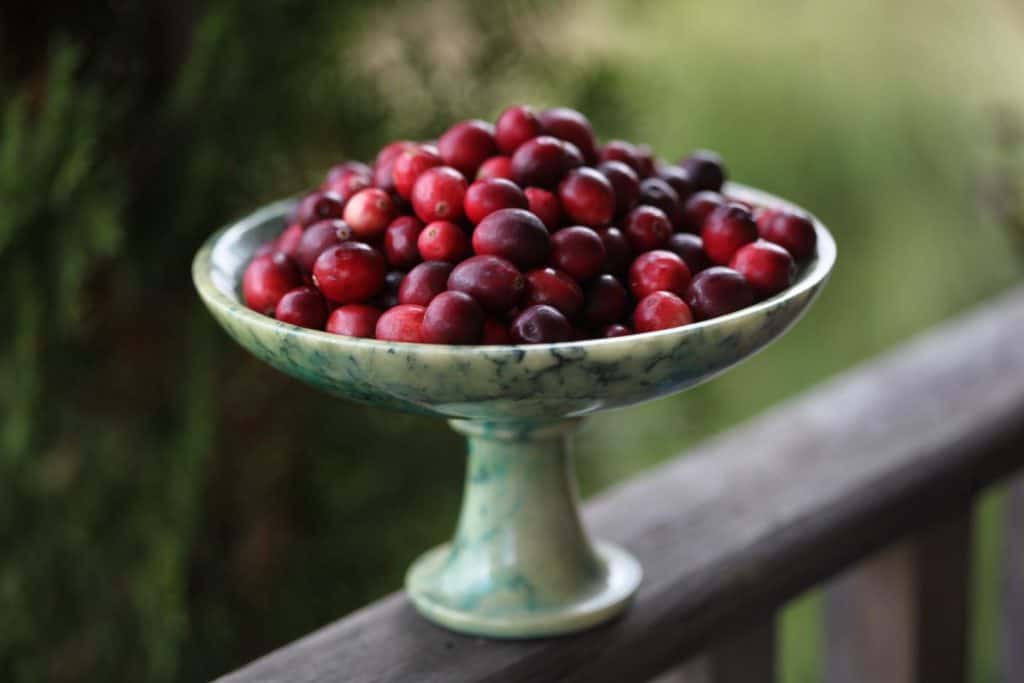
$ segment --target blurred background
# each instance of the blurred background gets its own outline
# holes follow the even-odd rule
[[[1024,6],[1014,0],[866,0],[861,2],[613,0],[594,2],[249,2],[242,0],[71,3],[14,1],[0,8],[0,317],[0,665],[4,681],[198,681],[221,674],[399,587],[407,563],[452,532],[461,487],[463,445],[442,421],[396,415],[326,398],[262,366],[230,341],[202,308],[189,278],[190,259],[208,233],[261,204],[312,185],[330,164],[346,158],[368,159],[389,138],[432,138],[458,118],[493,117],[509,103],[574,106],[589,115],[601,137],[647,142],[670,161],[699,146],[720,150],[735,178],[793,199],[817,213],[835,232],[841,253],[835,277],[809,316],[783,341],[718,381],[674,398],[601,416],[584,428],[577,450],[585,494],[592,494],[1007,288],[1024,275]],[[993,682],[998,490],[981,507],[972,652],[974,682]],[[820,602],[814,593],[798,600],[783,616],[783,672],[786,683],[819,681]]]

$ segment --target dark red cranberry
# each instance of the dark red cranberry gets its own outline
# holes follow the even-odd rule
[[[483,332],[484,314],[478,303],[469,295],[458,291],[446,291],[436,296],[426,308],[422,321],[422,340],[427,343],[462,345],[479,343]]]
[[[789,252],[780,246],[762,239],[742,247],[736,252],[730,263],[730,267],[744,276],[758,297],[765,298],[782,291],[790,286],[793,282],[796,270],[795,263]]]
[[[685,295],[691,280],[690,272],[684,261],[675,253],[665,250],[655,250],[639,255],[630,268],[629,278],[630,288],[634,296],[639,300],[656,291],[668,291],[681,296]]]
[[[434,221],[427,224],[418,237],[417,244],[420,255],[426,261],[438,261],[457,262],[469,254],[470,248],[470,241],[464,230],[456,224],[449,221]]]
[[[712,262],[721,265],[728,264],[737,250],[744,245],[755,241],[758,236],[757,226],[748,210],[736,204],[726,204],[712,212],[704,222],[701,233],[705,251]]]
[[[510,261],[519,268],[524,269],[535,267],[545,262],[549,254],[551,238],[542,222],[531,212],[521,209],[512,208],[495,211],[482,220],[473,232],[472,241],[474,251],[478,254],[499,256]]]
[[[466,193],[464,201],[464,211],[466,216],[472,223],[477,224],[489,215],[499,210],[508,208],[527,209],[529,205],[526,197],[522,190],[512,181],[505,179],[491,179],[487,180],[479,180],[470,185]]]
[[[606,256],[604,245],[599,235],[592,229],[582,226],[572,226],[558,231],[551,236],[551,263],[581,282],[597,276],[602,272]]]
[[[639,165],[637,170],[638,176],[642,179],[649,177],[655,174],[656,170],[656,164],[653,152],[650,146],[645,144],[638,144],[636,147],[637,160]]]
[[[382,236],[390,223],[395,217],[397,211],[391,196],[384,190],[377,188],[367,188],[356,193],[345,206],[344,219],[358,238],[365,240],[372,240]]]
[[[414,216],[398,216],[388,227],[385,232],[384,245],[385,251],[389,264],[395,268],[408,269],[420,262],[421,258],[417,242],[418,238],[424,227],[423,223]]]
[[[486,318],[484,322],[481,344],[488,345],[499,345],[512,344],[512,339],[509,333],[507,324],[502,320],[495,318]]]
[[[682,160],[679,165],[688,173],[695,188],[699,191],[706,190],[720,192],[726,178],[726,171],[721,158],[716,152],[705,150],[698,150]]]
[[[725,198],[717,192],[707,191],[700,191],[693,195],[684,204],[684,219],[682,228],[687,231],[699,234],[707,217],[716,209],[726,204]]]
[[[379,340],[398,342],[417,343],[423,342],[422,331],[422,326],[425,310],[424,306],[403,304],[384,311],[377,321],[375,329],[375,337]]]
[[[438,220],[456,221],[462,217],[464,199],[468,184],[461,173],[449,166],[432,167],[421,173],[414,184],[411,200],[414,211],[419,218],[426,223]]]
[[[496,178],[513,179],[511,160],[510,156],[493,156],[484,161],[477,172],[476,180],[484,180]]]
[[[604,245],[606,254],[604,270],[610,273],[621,273],[625,272],[633,258],[633,252],[629,241],[625,234],[617,227],[610,226],[596,230]]]
[[[614,161],[623,163],[629,167],[635,172],[639,172],[640,164],[636,148],[632,143],[622,140],[611,140],[599,148],[598,157],[600,162]]]
[[[687,171],[680,167],[665,164],[657,170],[657,176],[668,184],[676,193],[680,201],[684,203],[695,193],[696,189],[694,184]]]
[[[612,275],[604,274],[597,278],[587,286],[585,296],[584,317],[591,325],[604,325],[614,323],[622,319],[626,313],[629,303],[629,298],[626,290],[620,282]]]
[[[438,141],[438,149],[445,164],[455,168],[468,178],[474,177],[479,167],[485,160],[498,152],[494,134],[494,128],[490,123],[480,120],[468,120],[457,123],[446,131]]]
[[[365,165],[355,161],[355,165],[341,164],[332,168],[321,187],[322,190],[336,194],[343,202],[347,202],[349,198],[357,192],[370,186],[372,182],[372,171]]]
[[[423,171],[433,167],[442,165],[442,160],[439,154],[429,145],[418,145],[408,147],[401,152],[393,163],[392,172],[394,188],[401,197],[409,200],[416,180]]]
[[[639,333],[648,332],[679,327],[693,322],[693,315],[688,305],[679,297],[671,292],[657,291],[648,295],[637,304],[633,314],[634,328]]]
[[[554,188],[569,171],[583,164],[583,157],[578,149],[571,143],[547,135],[543,135],[531,139],[519,146],[513,154],[511,160],[511,168],[514,180],[522,187],[535,186],[549,189]]]
[[[353,337],[374,338],[376,324],[382,312],[375,307],[363,304],[349,304],[335,308],[328,317],[326,325],[326,332]]]
[[[596,141],[593,129],[587,118],[579,112],[569,108],[559,107],[542,111],[538,116],[543,133],[572,143],[581,153],[586,164],[592,165],[597,162]]]
[[[553,306],[569,319],[574,319],[580,312],[583,306],[584,298],[583,292],[576,280],[566,273],[549,267],[533,270],[526,274],[526,286],[524,298],[525,305],[533,305],[544,304]]]
[[[294,253],[294,257],[299,266],[306,271],[312,271],[313,265],[320,254],[329,247],[352,239],[353,231],[343,220],[331,219],[314,223],[303,232]]]
[[[536,113],[529,105],[517,105],[505,109],[498,118],[495,127],[495,137],[498,148],[504,153],[510,155],[521,145],[527,141],[541,134],[541,125]]]
[[[597,168],[609,181],[613,187],[616,204],[616,215],[623,215],[635,206],[640,196],[640,181],[634,170],[622,162],[613,160],[602,162]]]
[[[561,206],[557,196],[547,190],[534,187],[528,187],[523,191],[527,198],[529,210],[539,217],[549,232],[554,232],[562,226],[562,215]]]
[[[672,232],[672,226],[665,212],[655,206],[641,205],[633,209],[625,218],[624,231],[635,253],[640,253],[665,247]]]
[[[620,324],[612,324],[604,327],[600,330],[600,336],[606,338],[613,338],[631,335],[633,332],[628,326]]]
[[[714,318],[748,307],[754,303],[754,293],[746,279],[737,271],[721,266],[714,266],[696,275],[693,279],[687,293],[686,299],[695,317],[699,320]]]
[[[243,278],[243,297],[248,307],[266,315],[272,314],[281,298],[289,291],[301,285],[302,281],[299,269],[287,255],[279,251],[255,258],[246,268]]]
[[[789,252],[796,261],[803,261],[809,258],[814,254],[817,236],[812,219],[805,214],[784,210],[777,210],[766,215],[759,216],[758,224],[760,236],[767,241],[780,245]]]
[[[569,341],[572,335],[572,329],[566,317],[554,307],[546,305],[531,305],[524,310],[515,318],[510,327],[510,333],[514,343],[521,344],[555,343]]]
[[[303,225],[295,223],[286,228],[277,238],[274,245],[274,249],[287,255],[291,258],[294,258],[304,233]]]
[[[602,227],[610,223],[615,214],[616,204],[616,196],[612,185],[606,177],[593,168],[584,167],[571,171],[559,185],[558,192],[563,210],[571,221],[593,228]]]
[[[303,286],[287,292],[279,301],[275,310],[275,318],[280,321],[302,327],[323,330],[327,316],[327,305],[321,293],[313,287]]]
[[[452,264],[441,261],[426,261],[416,266],[408,272],[401,282],[398,292],[398,302],[402,304],[413,304],[425,306],[436,296],[447,288],[448,279],[453,269]]]
[[[468,293],[488,312],[498,314],[503,313],[514,307],[521,298],[525,285],[525,279],[513,263],[506,259],[492,255],[478,255],[459,263],[452,271],[447,282],[448,289]]]
[[[371,298],[368,303],[383,310],[399,304],[398,293],[406,274],[401,271],[391,271],[386,274],[384,285],[378,293]]]
[[[665,181],[655,176],[641,181],[640,188],[639,204],[654,206],[663,211],[673,226],[681,225],[684,219],[684,206],[675,190]]]
[[[681,257],[693,275],[712,266],[712,263],[704,251],[702,239],[696,234],[682,232],[673,234],[670,238],[666,248]]]
[[[306,195],[299,201],[296,211],[296,218],[304,227],[321,220],[332,218],[342,218],[344,210],[345,203],[339,195],[333,192],[326,192],[319,189]]]
[[[388,144],[379,151],[373,167],[373,186],[389,191],[394,190],[393,171],[393,166],[398,157],[405,149],[415,146],[414,142],[406,140],[400,140]]]
[[[360,242],[349,241],[327,249],[315,261],[313,269],[313,278],[316,285],[329,300],[341,304],[364,302],[375,294],[383,287],[386,273],[386,262],[382,254],[372,247]]]
[[[352,160],[347,160],[331,167],[325,175],[324,185],[328,185],[336,182],[343,178],[352,174],[362,175],[369,179],[372,177],[372,168],[363,162]]]

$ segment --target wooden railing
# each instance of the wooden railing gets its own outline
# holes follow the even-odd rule
[[[611,624],[572,637],[522,642],[499,642],[456,635],[421,620],[400,592],[368,606],[223,678],[229,682],[286,681],[290,683],[383,681],[428,683],[577,681],[591,683],[646,681],[770,682],[776,678],[776,611],[798,593],[827,580],[825,677],[830,683],[949,682],[966,680],[972,507],[980,491],[1024,466],[1024,288],[1017,288],[985,306],[699,447],[596,498],[586,506],[586,521],[593,534],[624,545],[644,564],[645,580],[630,611]],[[1024,682],[1024,482],[1012,488],[1004,539],[1000,637],[1000,681]]]

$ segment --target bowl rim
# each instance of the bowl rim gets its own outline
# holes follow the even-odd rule
[[[387,341],[346,336],[292,325],[261,314],[246,307],[240,299],[228,296],[212,281],[213,255],[216,249],[266,221],[287,211],[294,202],[294,198],[279,200],[264,206],[216,231],[207,238],[194,257],[192,265],[192,277],[198,292],[208,307],[214,307],[252,327],[256,327],[329,344],[343,350],[399,349],[404,352],[461,357],[483,354],[489,355],[511,352],[518,354],[543,354],[574,349],[601,350],[679,335],[684,336],[749,317],[756,317],[822,286],[831,274],[837,255],[836,243],[830,232],[816,216],[799,205],[767,192],[735,182],[728,182],[721,192],[728,197],[761,205],[792,210],[808,215],[812,220],[817,236],[816,258],[798,281],[782,292],[741,310],[714,318],[678,327],[617,337],[539,344],[475,345],[453,345]]]

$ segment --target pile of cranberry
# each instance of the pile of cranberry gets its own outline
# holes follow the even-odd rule
[[[656,161],[648,147],[615,139],[599,146],[589,121],[579,112],[561,107],[537,112],[526,105],[507,108],[493,125],[477,119],[454,124],[436,142],[393,141],[380,151],[372,167],[349,160],[330,169],[321,187],[300,199],[285,231],[261,248],[244,273],[243,296],[248,307],[294,325],[345,335],[391,341],[448,344],[532,344],[617,336],[677,327],[739,310],[792,285],[797,264],[813,256],[817,236],[811,219],[803,213],[754,206],[721,194],[726,174],[719,156],[699,150],[674,165]]]

